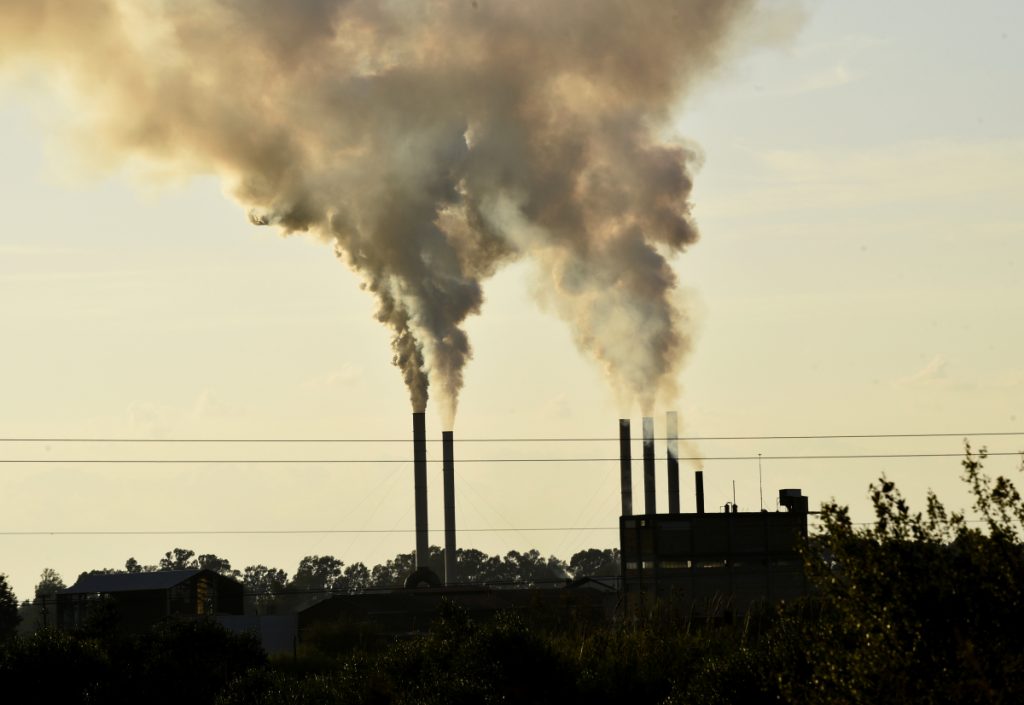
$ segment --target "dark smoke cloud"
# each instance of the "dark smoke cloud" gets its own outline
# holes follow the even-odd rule
[[[747,0],[434,0],[427,2],[396,0],[0,0],[0,64],[40,60],[73,85],[92,148],[111,154],[142,154],[188,171],[219,173],[256,223],[313,233],[332,242],[339,256],[362,277],[379,304],[376,317],[393,330],[394,362],[402,371],[416,411],[426,408],[428,378],[450,426],[471,348],[462,324],[483,305],[481,282],[512,257],[528,257],[537,263],[545,298],[571,326],[578,345],[602,365],[622,399],[649,410],[659,396],[669,397],[689,339],[673,294],[677,281],[668,259],[698,239],[689,201],[694,151],[662,138],[671,114],[697,77],[720,59],[729,29],[750,4]]]

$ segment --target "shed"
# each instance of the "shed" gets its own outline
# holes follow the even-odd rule
[[[128,572],[83,574],[74,585],[57,593],[57,624],[64,629],[78,629],[98,619],[112,620],[120,631],[140,631],[167,617],[193,618],[243,614],[243,585],[236,580],[205,569],[130,573]]]

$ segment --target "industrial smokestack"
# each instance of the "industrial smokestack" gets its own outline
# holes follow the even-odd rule
[[[703,475],[703,471],[695,471],[696,512],[699,514],[704,514],[704,498]]]
[[[427,488],[427,463],[425,413],[421,412],[413,412],[413,437],[415,508],[416,542],[415,557],[416,569],[426,567],[429,552]]]
[[[678,448],[678,421],[676,412],[669,411],[666,416],[667,458],[668,484],[668,510],[670,514],[678,514],[680,510],[680,498]]]
[[[645,514],[656,514],[655,470],[654,426],[652,417],[642,417],[643,449],[644,486]]]
[[[622,516],[629,516],[633,515],[632,498],[631,454],[630,419],[619,419],[619,428],[620,465],[621,487]]]
[[[453,431],[442,431],[444,514],[445,540],[444,547],[444,581],[446,585],[454,584],[456,567],[456,532],[453,435]]]

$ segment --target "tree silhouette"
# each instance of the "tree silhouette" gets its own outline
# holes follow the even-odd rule
[[[125,566],[125,571],[129,573],[154,572],[158,571],[159,567],[155,565],[141,565],[133,556],[127,559]]]
[[[1010,693],[1024,694],[1024,633],[1010,617],[1024,609],[1024,504],[1012,481],[1004,477],[991,478],[981,472],[986,453],[973,454],[968,446],[962,467],[984,528],[972,527],[962,513],[948,511],[933,492],[928,494],[925,512],[914,512],[894,484],[883,476],[870,490],[877,521],[871,527],[853,525],[847,508],[833,503],[822,506],[823,533],[808,546],[807,569],[815,590],[819,616],[803,614],[794,633],[807,659],[808,678],[795,679],[787,685],[793,700],[825,703],[970,702],[1018,702]]]
[[[313,555],[304,557],[300,562],[292,579],[288,586],[291,590],[307,592],[324,592],[333,591],[342,580],[344,563],[332,556],[328,555],[321,556]]]
[[[38,603],[53,602],[53,599],[57,592],[66,588],[65,583],[57,571],[51,568],[44,568],[40,576],[40,580],[34,588],[35,602]]]
[[[202,569],[211,570],[224,576],[239,579],[243,576],[239,570],[232,568],[229,560],[220,557],[214,554],[204,554],[199,556],[196,560],[197,566]]]
[[[608,549],[600,549],[592,548],[583,551],[579,551],[570,558],[568,568],[574,578],[589,577],[614,577],[620,575],[620,552],[618,548]]]
[[[159,562],[158,567],[159,571],[191,570],[199,567],[198,561],[195,558],[195,551],[181,548],[175,548],[171,551],[168,551]]]
[[[262,565],[255,565],[245,567],[242,579],[248,603],[254,605],[260,613],[267,613],[271,612],[277,596],[284,591],[288,581],[288,574],[283,570],[269,567]]]
[[[371,575],[370,570],[366,565],[361,562],[357,562],[348,566],[344,570],[343,577],[338,586],[342,589],[349,593],[357,593],[371,586]]]
[[[396,555],[394,559],[389,560],[385,563],[376,565],[371,571],[371,584],[375,587],[400,587],[406,578],[415,568],[415,558],[413,553],[402,553]],[[431,548],[438,550],[436,546]]]
[[[17,626],[21,619],[18,613],[18,604],[16,596],[8,583],[6,574],[0,573],[0,643],[14,636]]]

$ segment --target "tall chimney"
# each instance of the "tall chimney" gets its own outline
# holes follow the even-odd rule
[[[696,507],[696,511],[699,515],[704,513],[704,497],[703,476],[703,472],[699,470],[695,472]]]
[[[678,514],[680,509],[679,465],[678,456],[678,421],[676,412],[670,410],[666,416],[667,458],[668,482],[668,510],[670,514]]]
[[[454,466],[453,431],[442,431],[443,475],[444,523],[445,530],[444,557],[444,577],[446,585],[455,584],[456,558],[456,532]]]
[[[619,419],[619,428],[620,465],[621,487],[622,516],[629,516],[633,515],[632,496],[631,454],[630,419]]]
[[[425,413],[421,412],[413,412],[413,433],[415,509],[416,540],[415,557],[416,568],[426,567],[429,553],[427,487],[427,463]]]
[[[645,514],[656,514],[655,473],[654,423],[652,417],[643,417],[642,422],[643,446],[644,492],[645,504]]]

